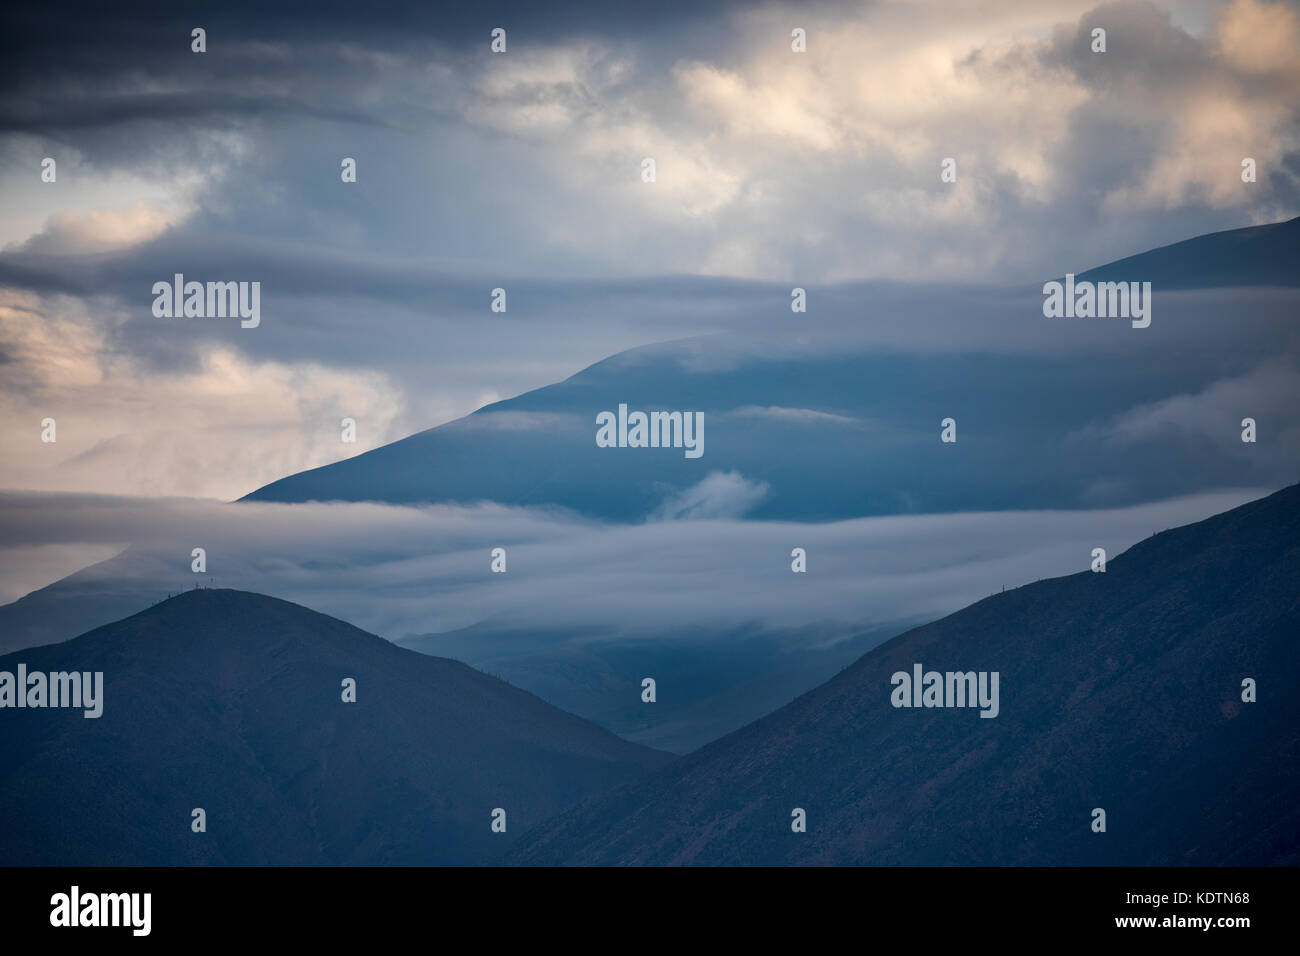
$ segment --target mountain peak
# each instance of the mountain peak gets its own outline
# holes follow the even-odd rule
[[[518,833],[582,798],[632,779],[671,757],[627,741],[465,664],[406,650],[337,619],[264,594],[198,587],[70,641],[0,657],[0,670],[36,672],[75,671],[102,674],[102,715],[91,721],[63,709],[17,709],[4,713],[10,727],[0,739],[0,806],[25,825],[0,836],[0,859],[9,864],[147,865],[203,864],[476,863],[495,858]],[[506,834],[490,830],[490,813],[499,807],[509,814]],[[198,835],[189,829],[192,809],[204,808],[208,830]]]

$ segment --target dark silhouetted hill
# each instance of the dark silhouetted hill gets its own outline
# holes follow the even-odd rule
[[[195,590],[62,644],[0,656],[0,670],[14,671],[21,660],[30,671],[104,671],[103,716],[87,720],[80,710],[0,709],[0,864],[80,865],[193,864],[469,864],[491,860],[518,834],[577,801],[662,765],[671,757],[627,741],[463,664],[406,650],[340,621],[273,597],[228,590]],[[490,832],[492,810],[507,810],[506,835]],[[206,810],[207,833],[191,832],[191,810]],[[357,680],[357,702],[341,702],[341,681]]]

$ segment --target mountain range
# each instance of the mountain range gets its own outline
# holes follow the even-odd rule
[[[780,865],[1295,865],[1300,857],[1300,705],[1291,691],[1300,677],[1300,484],[1203,521],[1154,535],[1094,570],[1017,587],[879,644],[823,684],[761,718],[681,758],[639,746],[462,663],[407,650],[325,615],[268,596],[221,589],[195,589],[70,641],[0,657],[0,673],[102,672],[102,715],[88,720],[79,709],[4,708],[0,751],[0,862],[13,865],[255,864]],[[998,675],[993,706],[899,707],[899,677],[915,670]],[[506,811],[506,833],[490,829],[496,810]],[[195,808],[205,810],[205,831],[190,828]],[[343,699],[346,680],[355,681],[355,702]],[[806,833],[791,828],[802,811]]]
[[[1300,699],[1292,692],[1300,677],[1300,484],[1204,521],[1155,535],[1108,562],[1103,573],[1088,571],[1012,589],[875,647],[835,678],[769,715],[639,780],[580,805],[524,836],[511,855],[520,864],[655,865],[1294,865],[1300,861]],[[999,673],[999,709],[989,720],[970,707],[897,707],[894,674],[911,674],[919,663],[926,671]],[[791,828],[795,809],[806,814],[806,833]]]
[[[1081,277],[1153,278],[1170,292],[1149,329],[1062,324],[1043,319],[1037,291],[899,289],[864,315],[863,327],[902,335],[908,325],[979,331],[979,342],[1006,340],[997,348],[922,348],[820,340],[813,311],[777,341],[713,336],[632,349],[552,384],[360,455],[274,482],[245,499],[289,504],[318,499],[406,504],[491,502],[612,525],[662,526],[671,537],[686,519],[818,523],[870,516],[1120,507],[1213,489],[1282,487],[1300,475],[1300,445],[1289,412],[1300,400],[1294,356],[1293,263],[1300,260],[1300,220],[1203,236],[1083,273]],[[899,610],[851,623],[825,624],[823,606],[809,606],[806,622],[775,629],[742,618],[708,626],[643,627],[631,638],[621,627],[557,633],[550,624],[499,620],[488,597],[469,627],[421,621],[390,632],[376,623],[370,629],[415,650],[463,660],[637,742],[683,754],[738,728],[816,686],[887,637],[971,599],[966,597],[922,617]],[[187,559],[194,542],[187,535],[157,551],[135,546],[0,607],[0,653],[56,643],[139,611],[193,581]],[[621,406],[704,411],[704,455],[690,460],[678,449],[615,449],[596,447],[596,414]],[[213,563],[225,586],[263,590],[260,568],[307,560],[251,548]],[[661,679],[664,692],[655,708],[641,707],[629,691],[649,668]],[[1242,443],[1239,428],[1246,413],[1259,418],[1259,442]],[[359,558],[366,566],[394,559],[379,539]],[[1086,347],[1089,335],[1113,338],[1104,361]],[[1003,345],[1034,336],[1051,344],[1021,352]],[[940,441],[940,423],[954,415],[958,442]],[[619,567],[623,587],[639,573],[636,557]],[[330,611],[362,623],[354,602]],[[309,570],[315,583],[331,574],[329,561]],[[771,565],[789,579],[784,560]]]

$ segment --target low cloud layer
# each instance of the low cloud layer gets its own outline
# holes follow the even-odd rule
[[[1046,511],[888,517],[812,525],[703,519],[609,527],[554,513],[491,506],[406,508],[371,504],[287,505],[78,496],[0,495],[0,597],[11,598],[129,544],[128,552],[84,573],[103,590],[128,584],[152,601],[197,584],[248,589],[292,600],[391,638],[457,629],[484,622],[499,628],[559,629],[608,636],[698,628],[700,633],[744,622],[784,628],[828,621],[864,625],[937,618],[994,592],[1043,578],[1088,570],[1093,547],[1104,547],[1111,558],[1151,533],[1193,522],[1261,496],[1262,490],[1233,490],[1182,498],[1127,509],[1069,512]],[[507,572],[491,573],[491,549],[506,548]],[[190,571],[194,547],[206,550],[207,574]],[[806,549],[807,573],[791,572],[792,549]]]

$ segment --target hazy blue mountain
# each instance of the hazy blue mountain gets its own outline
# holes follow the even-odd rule
[[[457,864],[490,861],[517,835],[568,805],[663,764],[672,757],[631,743],[466,665],[405,650],[333,618],[270,597],[229,590],[195,590],[65,643],[0,657],[0,671],[103,671],[103,716],[87,720],[79,709],[3,709],[0,739],[0,864],[78,865],[267,864]],[[491,813],[498,806],[508,812],[505,835],[490,832]],[[341,702],[341,681],[349,676],[357,681],[356,703]],[[207,833],[191,832],[191,810],[206,809]]]
[[[905,629],[901,625],[851,628],[816,625],[783,631],[751,626],[609,639],[601,635],[548,634],[544,631],[505,631],[483,624],[458,631],[399,639],[401,646],[462,661],[534,693],[558,707],[591,720],[630,740],[677,754],[689,752],[768,713],[830,677],[872,647]],[[654,705],[641,702],[641,680],[649,675],[657,681]]]
[[[1084,572],[1010,590],[886,642],[830,681],[779,710],[643,779],[568,811],[522,838],[512,858],[522,864],[664,864],[1295,865],[1300,859],[1300,675],[1300,489],[1297,485],[1205,521],[1153,536],[1108,563],[1105,573]],[[1000,672],[1000,714],[988,720],[969,708],[894,708],[892,675],[919,663],[927,670]],[[791,832],[792,808],[807,811],[807,833]],[[1242,680],[1257,680],[1258,701],[1242,702]],[[1094,807],[1107,813],[1106,833],[1091,830]]]
[[[340,500],[491,502],[524,506],[558,506],[604,520],[637,521],[689,506],[690,491],[714,472],[736,472],[756,491],[753,504],[702,493],[699,503],[702,515],[764,520],[822,521],[881,514],[1124,505],[1222,486],[1279,483],[1252,461],[1209,457],[1183,433],[1135,447],[1086,431],[1089,425],[1197,386],[1185,383],[1181,370],[1152,365],[1146,352],[1100,362],[1065,356],[851,354],[749,359],[737,367],[697,373],[681,365],[686,352],[728,347],[725,342],[694,342],[635,350],[597,364],[566,381],[480,410],[467,417],[352,458],[275,482],[245,499],[275,501]],[[595,446],[596,414],[622,403],[633,409],[704,411],[706,452],[698,461],[675,449],[610,449]],[[960,421],[957,444],[939,442],[940,422],[951,415]],[[1098,475],[1124,475],[1121,488],[1098,498]],[[493,426],[494,420],[529,422],[528,415],[538,424],[510,430]]]
[[[103,623],[121,619],[157,602],[167,591],[159,582],[135,573],[139,569],[136,556],[128,551],[83,569],[0,607],[0,654],[35,646],[66,641]],[[193,582],[184,582],[178,577],[171,591],[193,586]]]
[[[1300,220],[1203,236],[1096,268],[1079,277],[1152,281],[1158,295],[1153,327],[1136,333],[1125,320],[1045,320],[1041,291],[857,287],[823,293],[900,345],[822,342],[813,317],[786,316],[780,341],[752,337],[716,336],[644,347],[610,357],[566,379],[348,459],[281,479],[249,494],[245,500],[285,501],[477,502],[556,506],[601,519],[628,522],[666,516],[714,515],[814,522],[883,514],[1128,505],[1227,485],[1278,487],[1296,478],[1300,449],[1271,447],[1251,456],[1224,449],[1179,420],[1115,428],[1126,412],[1199,393],[1218,394],[1196,421],[1210,435],[1235,435],[1245,408],[1274,409],[1300,401],[1293,373],[1227,389],[1217,383],[1255,373],[1264,360],[1287,353],[1295,328],[1293,307],[1245,294],[1240,287],[1300,285]],[[596,447],[596,415],[623,405],[631,411],[698,411],[704,414],[704,455],[689,460],[682,449]],[[1223,346],[1225,313],[1266,323]],[[752,496],[700,484],[716,472],[739,474]],[[1232,301],[1179,298],[1177,289],[1239,290]],[[957,419],[958,443],[939,442],[940,421]],[[1005,346],[1032,339],[1040,345],[1021,354]],[[1109,332],[1103,352],[1087,348]],[[886,333],[890,324],[913,329]]]
[[[1300,216],[1288,221],[1224,231],[1187,240],[1119,260],[1082,273],[1076,279],[1094,281],[1149,281],[1159,288],[1198,289],[1229,286],[1300,286]]]

